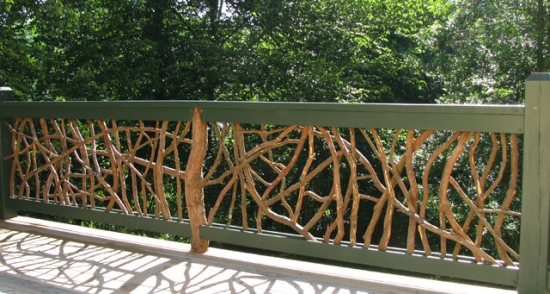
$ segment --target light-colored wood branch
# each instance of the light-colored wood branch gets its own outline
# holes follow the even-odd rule
[[[427,255],[431,255],[426,230],[440,237],[443,257],[447,254],[447,242],[454,241],[453,259],[457,259],[461,246],[467,248],[479,262],[501,264],[482,249],[483,241],[479,230],[487,231],[494,237],[499,255],[506,265],[512,265],[519,257],[502,238],[502,230],[506,217],[519,217],[521,213],[510,210],[518,179],[518,152],[516,135],[510,135],[510,143],[506,143],[506,134],[491,135],[492,145],[491,153],[480,176],[477,154],[480,143],[485,137],[478,133],[455,132],[430,155],[422,173],[422,196],[417,181],[416,153],[435,132],[408,130],[405,141],[399,130],[389,133],[393,138],[390,145],[382,141],[389,139],[387,131],[380,135],[376,129],[349,129],[302,126],[276,127],[264,124],[246,129],[238,123],[211,123],[212,135],[216,144],[208,152],[214,156],[212,165],[203,167],[208,145],[208,124],[200,120],[200,110],[195,109],[193,122],[169,122],[135,123],[95,120],[17,119],[12,130],[13,164],[10,176],[19,179],[10,186],[13,195],[29,198],[33,192],[37,199],[68,205],[91,207],[101,206],[109,210],[117,207],[128,213],[146,216],[148,210],[153,209],[156,216],[171,219],[170,211],[177,211],[179,221],[185,217],[185,204],[191,220],[195,252],[205,252],[209,242],[200,238],[198,226],[214,224],[222,203],[229,203],[225,225],[232,225],[234,209],[241,209],[241,225],[244,231],[254,222],[259,233],[266,218],[288,227],[309,240],[318,241],[313,232],[329,219],[330,223],[324,230],[323,241],[338,244],[345,240],[356,246],[358,226],[367,225],[363,238],[365,247],[370,246],[375,227],[380,227],[380,218],[384,215],[379,250],[385,250],[391,241],[395,213],[404,213],[408,218],[406,249],[410,254],[415,251],[417,230]],[[439,188],[439,207],[432,212],[439,213],[439,226],[429,223],[427,217],[430,188],[435,183],[430,171],[443,152],[451,154],[446,160]],[[460,156],[468,156],[475,193],[475,201],[468,197],[461,186],[452,175]],[[471,210],[460,226],[448,200],[449,184],[453,187]],[[511,177],[506,196],[498,208],[485,208],[485,203],[503,184],[504,175],[509,168]],[[212,185],[221,185],[219,193],[206,218],[203,189]],[[168,177],[175,178],[176,208],[170,207],[163,187]],[[329,191],[316,191],[311,183],[330,171]],[[375,206],[368,224],[361,224],[358,213],[368,201]],[[181,144],[191,144],[191,152],[186,159],[181,158]],[[331,154],[317,159],[320,142]],[[257,215],[249,219],[250,200],[258,207]],[[361,191],[368,183],[376,192]],[[341,183],[341,175],[350,173],[346,183]],[[493,228],[486,215],[496,218]],[[476,232],[468,231],[475,219]],[[263,173],[257,166],[267,167],[268,173]],[[510,148],[510,165],[507,165],[508,155],[506,148]],[[503,159],[497,163],[499,151]],[[373,164],[366,158],[375,157]],[[500,167],[497,175],[494,166]]]
[[[487,220],[484,213],[480,210],[476,206],[468,197],[464,192],[458,183],[455,179],[451,177],[450,182],[455,189],[456,189],[458,193],[461,197],[478,217],[481,224],[483,224],[484,228],[488,230],[488,232],[492,234],[497,244],[507,251],[511,253],[515,258],[519,258],[519,255],[507,245],[491,226]],[[501,257],[505,263],[509,266],[516,266],[507,254],[501,254]],[[480,246],[474,242],[476,248],[480,248]],[[477,252],[473,252],[474,254]]]
[[[455,141],[459,138],[460,134],[459,132],[455,132],[445,143],[435,150],[433,154],[430,157],[424,168],[422,179],[423,195],[423,199],[420,208],[420,218],[425,219],[426,217],[427,207],[429,199],[430,194],[429,190],[428,179],[431,169],[437,159],[442,153],[445,150]],[[421,239],[425,251],[428,256],[432,255],[431,254],[431,249],[428,241],[427,236],[423,227],[419,227],[419,231]],[[441,238],[441,243],[445,242],[445,238]],[[440,228],[445,229],[445,224]]]
[[[405,163],[406,174],[409,181],[409,185],[410,189],[406,196],[406,202],[408,207],[411,212],[416,214],[418,210],[418,185],[416,180],[416,176],[414,171],[413,160],[413,147],[415,131],[413,130],[408,130],[406,142]],[[416,222],[413,217],[409,217],[409,225],[407,233],[407,243],[406,245],[408,253],[412,254],[415,250],[416,236]]]
[[[200,235],[199,227],[207,223],[206,214],[204,204],[204,180],[202,170],[203,162],[205,158],[208,144],[208,128],[206,123],[202,121],[200,109],[196,108],[193,111],[192,132],[193,138],[185,175],[185,198],[188,210],[192,234],[191,252],[202,253],[208,250],[209,241],[201,238]]]

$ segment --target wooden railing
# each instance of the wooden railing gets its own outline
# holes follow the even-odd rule
[[[209,240],[335,260],[514,286],[524,293],[546,291],[547,275],[550,159],[546,151],[550,144],[550,80],[548,74],[535,74],[527,81],[526,106],[350,104],[168,101],[156,102],[0,102],[2,169],[1,218],[13,217],[22,210],[120,225],[192,237],[192,250],[199,253],[207,251]],[[0,94],[8,101],[12,92],[5,88]]]

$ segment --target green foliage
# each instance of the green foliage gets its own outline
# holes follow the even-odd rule
[[[384,101],[431,102],[440,94],[435,79],[425,74],[423,61],[426,49],[419,33],[437,18],[435,7],[442,5],[440,1],[427,2],[414,0],[389,4],[384,1],[350,1],[320,0],[299,3],[275,1],[181,1],[65,0],[31,1],[15,0],[2,3],[3,12],[2,63],[0,83],[14,87],[17,98],[25,100],[114,100],[153,99],[301,101],[337,101],[341,102]]]
[[[545,2],[543,11],[539,11],[535,1],[499,1],[492,0],[479,2],[465,1],[450,1],[448,13],[443,21],[435,23],[424,37],[429,39],[436,53],[430,63],[433,74],[443,78],[445,95],[440,98],[439,102],[514,104],[521,103],[524,98],[524,81],[532,71],[544,71],[548,69],[536,64],[545,64],[550,57],[548,41],[545,36],[550,36],[549,22],[550,14],[547,1],[540,0],[536,2]],[[542,19],[533,16],[543,13]],[[542,50],[543,55],[538,55],[537,50]],[[542,38],[544,42],[537,43]]]

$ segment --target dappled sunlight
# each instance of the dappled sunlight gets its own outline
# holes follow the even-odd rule
[[[269,272],[267,268],[265,272],[247,271],[244,264],[236,264],[232,266],[201,259],[199,256],[182,252],[177,257],[161,251],[156,255],[129,251],[78,242],[24,232],[11,231],[0,229],[0,250],[1,254],[0,275],[16,276],[27,280],[41,283],[45,286],[49,286],[86,293],[260,293],[376,293],[372,291],[362,290],[352,287],[292,277]],[[117,246],[132,246],[121,243]]]

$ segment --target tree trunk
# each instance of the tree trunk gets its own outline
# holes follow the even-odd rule
[[[550,34],[546,20],[548,19],[547,11],[545,5],[545,0],[537,0],[536,17],[536,40],[537,44],[536,53],[536,72],[544,72],[548,70],[547,62],[545,54],[545,48],[549,44],[545,44],[545,39],[550,39],[550,35],[548,37],[547,34]]]
[[[192,131],[192,138],[191,151],[189,156],[185,173],[185,198],[188,211],[192,234],[191,252],[198,253],[203,253],[207,251],[210,241],[201,239],[199,230],[200,226],[206,224],[206,217],[204,204],[203,177],[202,168],[205,157],[208,142],[207,133],[207,124],[202,121],[200,108],[195,108],[193,112]]]

